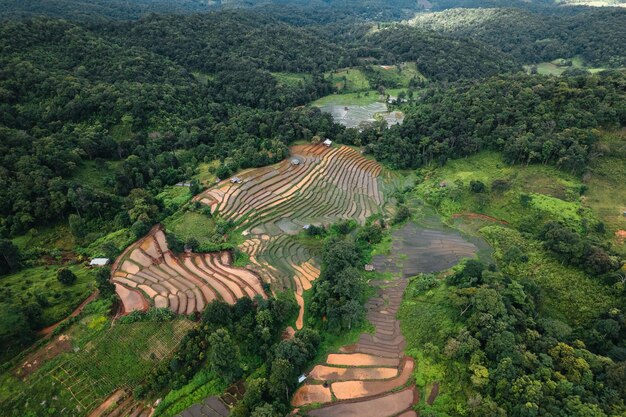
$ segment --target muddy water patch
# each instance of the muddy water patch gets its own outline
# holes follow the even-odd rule
[[[474,257],[479,250],[480,242],[469,240],[456,230],[448,228],[434,228],[424,227],[411,222],[396,230],[392,234],[392,248],[389,254],[374,255],[372,262],[377,271],[383,272],[400,273],[405,277],[415,276],[420,273],[436,272],[450,268],[464,258]]]

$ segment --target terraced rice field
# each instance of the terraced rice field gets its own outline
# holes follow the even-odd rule
[[[367,306],[367,319],[374,324],[376,330],[374,334],[362,334],[356,344],[342,347],[338,353],[328,354],[324,364],[315,366],[309,373],[307,382],[297,390],[292,400],[292,406],[299,407],[315,404],[324,404],[321,408],[308,411],[307,416],[373,416],[380,417],[401,415],[415,417],[416,413],[411,408],[419,400],[417,392],[409,384],[414,367],[413,359],[402,356],[405,344],[396,316],[406,284],[406,280],[398,280],[373,282],[370,284],[379,288],[377,296],[369,300]]]
[[[387,122],[389,126],[396,124],[401,124],[404,118],[404,113],[397,111],[388,111],[386,103],[377,102],[372,104],[357,106],[358,105],[347,106],[332,104],[325,105],[320,107],[323,112],[330,113],[335,121],[349,128],[358,128],[363,122],[374,122],[376,115],[382,116]]]
[[[463,258],[472,257],[479,250],[475,244],[464,239],[458,231],[452,229],[444,230],[424,228],[412,223],[407,223],[404,227],[393,232],[393,238],[392,249],[388,255],[377,255],[373,257],[372,263],[377,271],[394,273],[401,272],[404,277],[411,277],[420,273],[441,271],[454,265]]]
[[[247,239],[240,247],[250,258],[250,267],[276,290],[292,289],[301,308],[295,325],[301,329],[304,312],[303,292],[311,288],[311,284],[320,274],[314,255],[294,238],[307,224],[330,224],[342,219],[353,219],[362,222],[369,216],[382,210],[384,203],[384,191],[387,186],[381,175],[382,169],[377,162],[363,157],[357,150],[344,146],[329,148],[323,145],[300,145],[292,147],[290,158],[276,165],[246,171],[238,175],[242,183],[232,183],[227,179],[195,198],[210,207],[211,211],[235,222]]]
[[[169,250],[163,230],[157,225],[149,234],[128,248],[116,261],[112,270],[112,280],[127,312],[137,309],[141,304],[138,299],[138,293],[156,307],[169,309],[180,314],[189,314],[202,311],[206,304],[214,300],[222,300],[233,305],[238,298],[247,297],[254,298],[257,294],[265,297],[260,278],[250,270],[233,267],[230,253],[226,251],[204,254],[187,253],[177,256]]]
[[[344,146],[329,148],[322,145],[304,145],[292,147],[292,157],[276,165],[247,171],[238,175],[242,182],[234,184],[226,180],[196,198],[211,207],[212,212],[219,212],[223,217],[245,225],[252,234],[296,234],[305,224],[331,223],[339,219],[352,219],[363,220],[371,214],[378,212],[384,201],[379,176],[381,172],[381,166],[375,161],[364,158],[357,150]],[[300,162],[296,166],[290,162],[295,158]]]

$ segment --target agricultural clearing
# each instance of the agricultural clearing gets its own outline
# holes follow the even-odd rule
[[[458,263],[459,259],[473,257],[478,248],[475,244],[464,239],[459,232],[451,229],[445,230],[428,229],[421,227],[412,222],[410,222],[392,232],[392,248],[388,254],[380,254],[373,257],[372,263],[378,272],[400,273],[405,277],[415,276],[420,273],[442,271]]]
[[[524,66],[526,72],[530,74],[535,67],[537,73],[541,75],[549,75],[560,76],[565,72],[569,70],[580,70],[587,71],[591,73],[597,73],[605,70],[605,68],[594,68],[586,66],[581,57],[575,57],[571,59],[558,59],[548,62],[544,62],[534,65],[528,65]]]
[[[291,157],[277,165],[241,172],[238,176],[240,183],[226,180],[196,197],[196,200],[211,207],[211,212],[235,223],[246,239],[239,247],[250,257],[250,266],[277,290],[292,289],[301,308],[296,325],[301,329],[304,313],[304,292],[311,287],[311,283],[319,274],[319,267],[313,254],[294,237],[308,225],[327,225],[342,219],[354,219],[362,223],[371,215],[380,212],[385,204],[383,170],[375,161],[367,159],[355,150],[346,146],[328,147],[321,145],[298,145],[291,148]]]
[[[170,356],[182,337],[191,328],[192,323],[183,318],[161,321],[142,321],[112,324],[105,316],[110,306],[102,302],[95,302],[86,309],[77,322],[47,346],[43,346],[26,359],[24,364],[35,365],[35,370],[27,370],[19,364],[17,368],[2,375],[2,389],[0,393],[0,403],[6,416],[47,415],[86,416],[112,394],[117,391],[130,392],[162,360]]]
[[[207,304],[214,300],[221,300],[233,305],[238,298],[246,297],[265,296],[260,280],[257,275],[246,269],[233,267],[230,253],[225,251],[205,254],[186,253],[178,256],[170,251],[162,228],[155,226],[149,234],[128,248],[116,261],[112,270],[112,281],[117,284],[118,293],[127,313],[137,307],[137,292],[141,293],[151,304],[158,308],[167,308],[179,314],[189,314],[202,311]],[[119,290],[126,286],[126,290]]]

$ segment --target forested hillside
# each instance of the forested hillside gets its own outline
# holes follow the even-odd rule
[[[549,163],[574,173],[583,173],[598,139],[597,129],[616,129],[626,124],[626,93],[624,89],[626,78],[622,71],[603,75],[572,78],[563,80],[538,76],[493,77],[480,83],[460,83],[450,88],[434,88],[425,92],[417,103],[408,110],[405,122],[400,126],[394,126],[378,137],[369,137],[369,148],[378,159],[384,160],[398,168],[414,168],[435,161],[442,165],[447,159],[470,155],[484,149],[500,150],[507,161],[514,164]]]
[[[84,417],[104,403],[104,416],[137,415],[172,416],[216,404],[232,416],[339,415],[351,407],[364,417],[507,417],[625,417],[626,264],[626,141],[626,10],[558,6],[551,0],[208,0],[0,0],[0,346],[0,415],[56,415]],[[90,260],[103,257],[113,261],[112,267],[91,267]]]
[[[588,10],[575,13],[546,14],[516,9],[454,9],[432,14],[420,14],[408,22],[411,26],[448,34],[463,39],[470,36],[513,56],[519,63],[534,63],[553,60],[557,58],[570,58],[578,55],[593,65],[615,67],[624,66],[626,62],[623,45],[626,44],[626,33],[619,29],[626,18],[626,10],[620,8],[600,10]]]

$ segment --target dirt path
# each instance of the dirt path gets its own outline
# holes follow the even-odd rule
[[[69,316],[62,320],[58,322],[39,331],[38,334],[40,336],[47,337],[62,323],[67,320],[80,314],[86,305],[92,301],[98,296],[99,292],[97,289],[92,294],[83,301]]]
[[[509,223],[505,221],[491,216],[490,216],[478,213],[466,212],[460,212],[462,213],[457,213],[452,215],[452,218],[460,218],[462,217],[470,219],[478,219],[483,220],[500,223],[501,224],[506,225]]]

